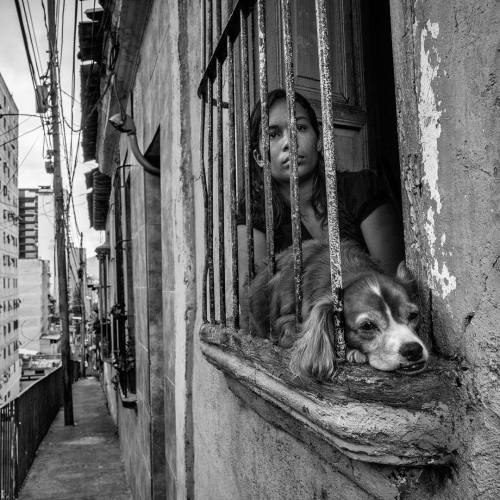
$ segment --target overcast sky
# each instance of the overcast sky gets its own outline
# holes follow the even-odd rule
[[[0,33],[0,72],[12,94],[20,114],[36,114],[35,98],[14,0],[0,0],[0,11],[2,22]],[[19,188],[30,188],[42,185],[52,185],[52,175],[46,174],[44,164],[43,151],[44,138],[42,127],[19,138]],[[84,236],[84,245],[87,249],[87,257],[93,256],[95,247],[104,242],[104,232],[91,229],[89,224],[84,173],[97,165],[93,162],[83,163],[79,154],[73,190],[75,207],[78,225]],[[55,4],[65,5],[63,44],[62,54],[59,54],[60,60],[64,115],[70,121],[72,99],[66,94],[71,94],[74,11],[74,2],[59,1]],[[25,4],[29,4],[33,21],[43,74],[47,69],[47,33],[45,27],[41,1],[26,0]],[[74,128],[78,129],[80,125],[80,98],[79,61],[77,58],[75,70],[76,75],[74,113]],[[42,124],[40,119],[36,117],[19,116],[19,136]],[[79,3],[78,22],[81,18],[80,7],[85,10],[93,7],[96,2],[92,0],[85,0]],[[65,187],[68,188],[65,159],[63,154],[61,164]],[[80,239],[72,219],[72,238],[78,246]],[[77,134],[73,134],[73,150],[76,146]],[[67,129],[68,149],[71,132]],[[78,37],[75,44],[78,53]]]

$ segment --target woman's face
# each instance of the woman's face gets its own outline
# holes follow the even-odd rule
[[[286,100],[279,100],[272,105],[269,115],[270,157],[272,178],[279,183],[289,183],[291,171],[289,141],[288,114]],[[296,104],[297,142],[299,174],[299,179],[304,179],[309,178],[314,171],[318,163],[318,154],[321,148],[319,138],[313,127],[306,111],[298,102]]]

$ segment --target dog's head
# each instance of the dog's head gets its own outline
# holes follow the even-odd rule
[[[344,290],[344,311],[345,339],[348,347],[361,353],[374,368],[384,371],[399,371],[410,374],[418,373],[425,369],[429,355],[425,346],[415,333],[419,320],[419,311],[414,299],[416,294],[414,279],[402,262],[399,267],[395,279],[375,271],[358,275],[352,282],[346,283]],[[334,309],[330,299],[326,296],[313,305],[302,331],[303,335],[294,345],[290,367],[293,373],[299,375],[312,376],[320,380],[329,379],[334,372],[335,364],[332,343]]]
[[[344,291],[344,318],[346,343],[349,347],[357,350],[366,356],[370,365],[379,370],[388,371],[396,370],[407,373],[417,373],[423,370],[426,366],[429,355],[425,346],[415,333],[419,323],[419,311],[414,299],[415,295],[414,282],[404,263],[400,263],[395,279],[376,273],[366,275],[347,286]]]

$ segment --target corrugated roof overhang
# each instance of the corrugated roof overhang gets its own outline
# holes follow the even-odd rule
[[[107,215],[109,208],[109,199],[111,192],[111,178],[105,174],[101,173],[97,167],[87,174],[92,174],[92,192],[87,194],[87,198],[89,214],[90,226],[97,230],[105,230]]]
[[[81,120],[82,136],[82,142],[81,140],[84,161],[95,160],[96,156],[97,133],[98,127],[98,113],[97,104],[100,94],[100,65],[93,63],[82,65],[80,69],[81,87],[81,98],[82,116]]]

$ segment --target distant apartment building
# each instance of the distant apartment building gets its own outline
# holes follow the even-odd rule
[[[49,262],[50,285],[49,286],[50,294],[57,300],[57,285],[55,261],[55,234],[54,227],[55,213],[54,196],[52,188],[48,186],[40,186],[36,188],[23,188],[19,189],[19,259],[41,259]]]
[[[19,309],[20,326],[19,327],[19,335],[20,347],[27,352],[31,351],[35,353],[45,352],[46,343],[46,337],[49,332],[49,262],[44,260],[35,258],[19,259],[19,292],[22,299]]]
[[[0,210],[2,236],[0,238],[0,387],[0,404],[15,397],[19,392],[21,371],[20,367],[18,347],[19,339],[19,325],[18,308],[20,304],[18,286],[18,257],[19,253],[18,234],[18,109],[1,75],[0,76]]]

